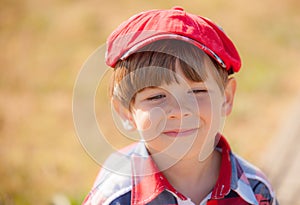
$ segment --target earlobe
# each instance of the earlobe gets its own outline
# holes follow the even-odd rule
[[[235,95],[236,87],[236,79],[232,77],[233,78],[228,79],[228,81],[225,88],[224,92],[225,96],[225,101],[223,106],[224,110],[224,113],[227,117],[231,112],[233,107],[233,103]]]
[[[114,96],[111,100],[111,104],[113,105],[113,108],[116,113],[120,119],[124,129],[130,131],[135,129],[135,123],[134,123],[132,115],[130,110],[128,109],[130,108],[125,108],[125,106],[117,99],[114,98]]]

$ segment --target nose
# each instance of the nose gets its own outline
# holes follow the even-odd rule
[[[169,104],[168,107],[167,115],[169,119],[179,119],[188,117],[192,115],[193,113],[193,108],[191,108],[197,106],[193,103],[191,102],[193,101],[192,99],[184,98],[177,99],[173,98]]]

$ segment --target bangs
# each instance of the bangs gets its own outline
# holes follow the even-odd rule
[[[155,87],[164,84],[169,84],[174,82],[179,83],[178,78],[175,71],[177,63],[178,62],[185,77],[190,80],[196,82],[202,82],[207,79],[207,75],[205,67],[204,57],[205,53],[201,50],[193,45],[182,41],[174,40],[160,40],[142,48],[139,52],[132,54],[128,58],[117,63],[113,77],[112,89],[111,94],[117,97],[124,105],[128,106],[130,102],[134,102],[134,97],[136,93],[147,87]]]

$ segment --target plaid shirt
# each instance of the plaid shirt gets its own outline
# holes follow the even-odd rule
[[[120,171],[131,173],[133,174],[124,175],[109,171],[103,168],[96,180],[94,187],[83,203],[85,205],[128,205],[132,204],[137,205],[173,205],[177,204],[182,205],[187,205],[194,204],[189,198],[178,192],[174,188],[157,168],[153,160],[149,155],[143,143],[139,143],[125,149],[127,157],[123,158],[114,153],[107,161],[105,165],[119,167]],[[202,205],[223,205],[227,204],[234,205],[244,205],[248,204],[259,205],[278,205],[270,185],[260,170],[255,167],[231,152],[230,148],[224,137],[221,137],[217,147],[222,152],[222,158],[220,172],[217,182],[211,193],[199,204]],[[146,172],[151,174],[141,174]]]

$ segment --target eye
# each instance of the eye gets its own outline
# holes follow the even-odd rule
[[[156,95],[145,99],[148,101],[152,101],[161,99],[166,97],[166,95],[160,94],[161,95]]]
[[[205,89],[193,89],[190,93],[198,94],[199,93],[205,93],[209,92]]]

